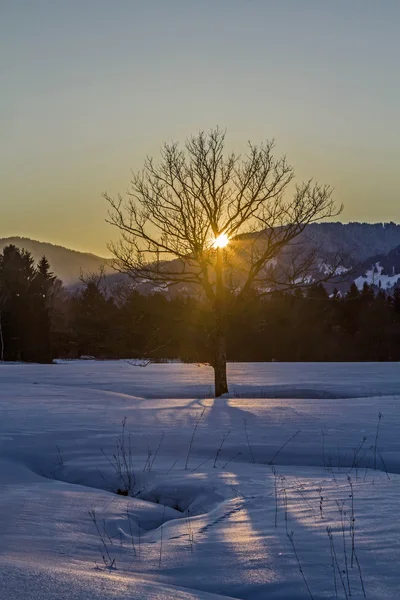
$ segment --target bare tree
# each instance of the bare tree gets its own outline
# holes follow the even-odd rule
[[[100,266],[97,272],[84,273],[81,268],[79,279],[81,283],[87,286],[91,285],[98,291],[105,292],[107,287],[105,268],[105,265],[100,265]]]
[[[310,181],[293,185],[294,171],[284,157],[275,158],[273,141],[257,146],[249,143],[246,155],[241,157],[233,152],[225,154],[225,133],[218,128],[207,133],[202,132],[186,141],[183,150],[177,143],[163,144],[159,164],[147,156],[142,171],[133,174],[130,187],[125,198],[120,195],[114,198],[105,193],[104,197],[109,203],[109,222],[120,230],[120,241],[109,245],[115,259],[114,267],[130,275],[136,282],[149,282],[167,289],[180,283],[196,286],[207,300],[214,317],[214,356],[210,361],[215,371],[215,395],[220,396],[228,391],[226,370],[225,317],[226,298],[231,286],[236,298],[242,298],[250,292],[262,294],[277,288],[288,289],[309,283],[310,266],[315,262],[316,251],[294,245],[308,224],[340,214],[341,207],[337,208],[332,198],[330,187]],[[321,280],[326,280],[338,273],[336,263],[321,274]],[[282,267],[276,269],[276,260],[284,251],[288,255]]]

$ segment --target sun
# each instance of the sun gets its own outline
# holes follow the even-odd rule
[[[223,248],[227,246],[229,242],[229,238],[228,237],[225,233],[221,233],[219,236],[214,239],[213,243],[213,247],[216,248]]]

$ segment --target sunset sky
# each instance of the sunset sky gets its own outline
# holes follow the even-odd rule
[[[400,0],[3,0],[0,4],[0,158],[1,202],[0,237],[22,235],[104,255],[114,231],[105,223],[106,207],[100,193],[123,192],[129,184],[130,170],[140,168],[145,154],[156,154],[163,140],[183,140],[191,133],[218,125],[228,130],[229,143],[240,152],[249,138],[253,143],[275,137],[278,152],[286,153],[300,178],[313,177],[334,186],[337,200],[346,204],[342,220],[400,221],[400,71]]]

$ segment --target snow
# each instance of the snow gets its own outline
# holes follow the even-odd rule
[[[383,268],[378,261],[371,269],[367,270],[365,276],[360,276],[355,279],[355,283],[358,289],[362,290],[364,284],[373,285],[380,287],[384,290],[390,289],[394,286],[397,285],[400,279],[400,274],[393,273],[392,275],[383,274]]]
[[[351,267],[347,268],[343,265],[338,265],[334,270],[333,266],[329,265],[329,264],[324,262],[320,262],[318,266],[319,266],[319,269],[323,274],[328,275],[333,275],[338,276],[343,275],[351,270]]]
[[[368,599],[385,600],[398,598],[400,547],[398,515],[400,508],[400,367],[399,363],[327,364],[229,364],[230,394],[216,400],[211,397],[212,369],[202,365],[150,364],[143,369],[123,361],[68,361],[53,365],[0,364],[0,589],[5,600],[107,599],[200,600],[223,598],[295,600],[336,598],[344,598],[350,589],[353,599],[363,598],[362,581]],[[117,489],[126,487],[128,470],[131,477],[131,496],[116,495]],[[124,448],[128,469],[115,470]],[[354,556],[351,537],[352,509],[354,513]],[[328,533],[332,536],[335,562]]]
[[[314,279],[312,275],[306,275],[297,278],[292,282],[296,285],[309,285],[313,283],[314,281]]]

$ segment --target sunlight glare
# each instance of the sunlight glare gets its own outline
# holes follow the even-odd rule
[[[228,237],[225,233],[222,233],[214,240],[213,245],[214,248],[222,248],[226,247],[229,242],[229,238]]]

